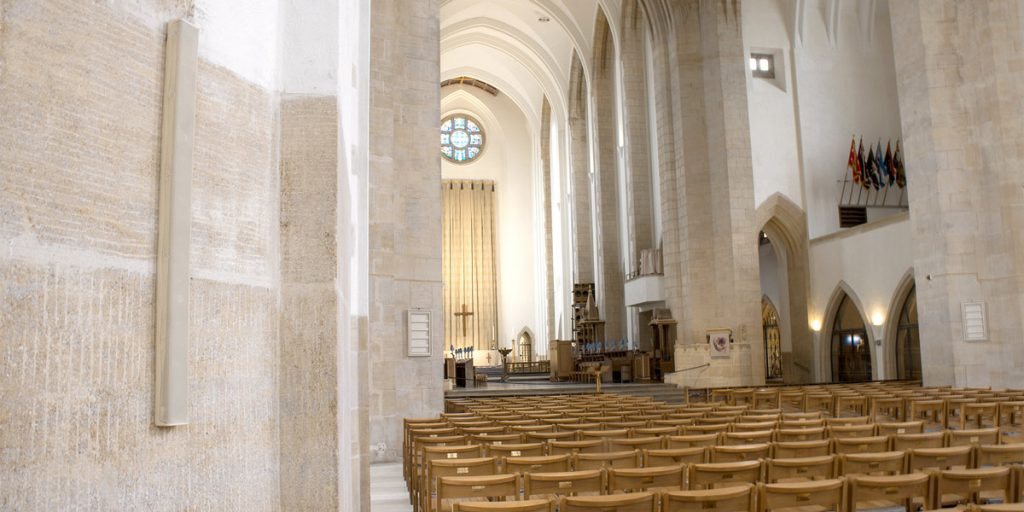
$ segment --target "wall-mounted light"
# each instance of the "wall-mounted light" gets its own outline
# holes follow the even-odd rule
[[[810,323],[810,328],[815,332],[820,332],[822,328],[822,323],[820,319],[813,319]]]
[[[871,321],[874,326],[879,326],[883,325],[884,321],[884,315],[881,311],[877,311],[872,314]]]

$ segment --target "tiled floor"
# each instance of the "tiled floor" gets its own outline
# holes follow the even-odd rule
[[[409,501],[409,497],[402,474],[402,463],[393,463],[372,464],[370,468],[370,480],[371,512],[412,512],[412,507]]]

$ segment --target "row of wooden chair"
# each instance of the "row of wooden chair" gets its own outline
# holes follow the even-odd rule
[[[584,477],[587,471],[608,471],[612,476],[610,490],[633,489],[629,485],[621,486],[616,483],[614,476],[621,473],[626,478],[655,478],[659,481],[669,481],[679,475],[682,488],[706,488],[739,483],[773,483],[790,480],[825,479],[856,475],[891,475],[934,471],[999,467],[1024,468],[1024,445],[997,445],[989,447],[956,447],[912,450],[908,452],[865,453],[779,459],[764,459],[706,463],[702,452],[695,452],[692,457],[672,456],[652,450],[573,455],[455,458],[447,457],[429,459],[419,485],[419,504],[425,505],[424,498],[432,493],[434,480],[441,476],[510,474],[525,474],[557,475],[565,489],[577,489],[568,472]],[[1013,476],[1013,489],[1018,489],[1019,478]]]
[[[584,511],[623,512],[671,512],[805,510],[809,507],[838,512],[846,512],[890,506],[901,506],[911,511],[919,504],[928,510],[941,505],[964,504],[986,505],[992,498],[1014,505],[999,507],[993,510],[1024,510],[1017,504],[1019,496],[1010,468],[986,468],[883,476],[857,476],[808,481],[741,483],[703,489],[685,490],[678,481],[677,471],[662,471],[655,475],[597,470],[578,475],[565,473],[440,477],[431,511],[442,511],[446,502],[453,504],[451,510],[468,512],[481,511],[551,511],[556,499],[561,512]],[[498,502],[473,502],[480,499],[514,501]]]

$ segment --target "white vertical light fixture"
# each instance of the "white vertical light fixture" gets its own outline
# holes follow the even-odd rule
[[[168,427],[188,424],[188,374],[191,204],[190,198],[195,124],[198,45],[198,29],[182,19],[168,23],[165,61],[158,227],[156,311],[155,425]]]

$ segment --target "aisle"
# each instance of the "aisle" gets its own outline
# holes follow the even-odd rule
[[[402,474],[402,463],[392,463],[370,464],[370,495],[372,512],[412,512],[412,506],[409,502],[408,494]]]

